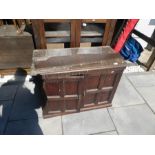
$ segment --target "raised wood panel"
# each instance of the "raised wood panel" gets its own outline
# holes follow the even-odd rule
[[[78,81],[66,81],[65,84],[64,88],[65,94],[66,95],[71,95],[78,94]]]
[[[82,79],[77,76],[73,80],[71,77],[71,81],[68,77],[68,79],[64,78],[59,80],[55,79],[52,80],[55,82],[49,82],[48,83],[49,79],[45,83],[45,89],[46,93],[48,96],[48,108],[50,112],[51,115],[57,113],[55,112],[61,113],[61,112],[65,113],[72,112],[76,112],[80,111],[81,108],[85,108],[87,109],[89,107],[100,106],[101,104],[105,104],[110,103],[109,100],[111,97],[112,92],[117,88],[114,87],[115,81],[117,74],[113,74],[113,71],[112,73],[107,75],[101,73],[96,76],[93,74],[89,74],[85,75]],[[46,114],[49,115],[49,113]],[[122,73],[121,71],[120,74]]]
[[[98,87],[98,82],[100,77],[98,76],[88,76],[86,80],[86,89],[94,89]]]
[[[69,100],[65,102],[65,110],[66,112],[72,110],[73,111],[77,111],[78,105],[78,99],[73,99],[75,100]]]
[[[53,95],[51,96],[59,95],[59,91],[60,87],[59,81],[54,81],[56,82],[48,82],[44,83],[44,87],[47,95],[49,96]]]
[[[125,66],[119,55],[113,53],[112,48],[104,47],[94,47],[92,48],[83,48],[65,49],[57,50],[53,50],[50,52],[46,50],[40,50],[36,53],[33,54],[34,58],[33,57],[34,65],[33,74],[41,74],[44,80],[44,88],[47,95],[48,100],[46,105],[43,109],[44,118],[45,117],[60,115],[76,112],[104,107],[110,106],[119,81]],[[113,64],[117,61],[117,65]]]
[[[94,105],[95,99],[96,94],[85,94],[84,99],[84,107],[90,105],[88,104]]]
[[[48,99],[48,111],[52,113],[61,112],[61,101],[55,100],[56,101]]]
[[[113,86],[113,85],[116,75],[112,73],[113,74],[107,74],[105,78],[103,86],[106,87],[108,87]],[[112,70],[112,72],[113,72],[113,71]]]

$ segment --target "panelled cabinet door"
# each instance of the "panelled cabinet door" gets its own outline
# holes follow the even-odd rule
[[[65,113],[76,112],[80,111],[81,101],[82,96],[84,92],[83,89],[83,84],[84,76],[74,76],[70,75],[72,76],[68,76],[68,78],[57,79],[47,80],[45,78],[44,88],[46,92],[48,100],[48,114],[54,114]]]
[[[67,77],[55,79],[45,79],[44,88],[46,92],[48,100],[48,102],[46,106],[43,110],[44,110],[44,116],[53,115],[57,115],[70,113],[83,111],[100,107],[106,107],[111,105],[111,101],[114,93],[115,91],[123,70],[117,71],[113,70],[109,70],[107,71],[106,70],[102,71],[93,73],[85,74],[79,76],[77,75],[71,75]]]

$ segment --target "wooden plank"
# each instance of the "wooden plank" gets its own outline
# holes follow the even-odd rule
[[[153,47],[148,43],[146,47],[146,49],[151,50]],[[155,40],[155,28],[151,36],[152,41],[154,38]]]
[[[148,61],[147,62],[146,67],[147,65],[147,71],[151,70],[153,67],[153,65],[155,61],[155,49],[154,47],[151,55]]]
[[[103,37],[102,46],[105,46],[107,44],[108,36],[111,24],[111,20],[108,20],[106,24],[104,33]]]
[[[49,43],[69,43],[70,41],[70,37],[62,37],[64,38],[60,37],[62,38],[46,38],[46,42]]]
[[[83,104],[84,94],[84,78],[82,79],[80,79],[78,85],[78,97],[79,95],[78,100],[78,104],[77,111],[80,112],[80,109]]]
[[[80,47],[81,31],[81,20],[76,20],[76,24],[75,35],[76,33],[75,42],[76,42],[75,47]]]
[[[89,107],[85,108],[81,108],[80,110],[81,112],[90,110],[104,108],[110,107],[113,105],[109,103],[104,104],[106,103],[96,106]],[[43,110],[43,116],[45,119],[48,118],[53,117],[60,116],[60,112],[56,113],[52,113],[48,112],[50,113],[46,112],[49,110],[46,111],[47,107],[45,105],[45,108]],[[65,115],[69,114],[76,113],[75,111],[69,111],[71,112],[67,112],[61,113],[61,115]]]
[[[61,80],[60,83],[60,89],[59,87],[60,91],[60,96],[63,100],[65,93],[64,85],[65,81],[65,80]],[[65,101],[64,99],[61,103],[61,112],[65,112]]]
[[[82,19],[82,22],[85,23],[106,23],[107,21],[107,19]]]
[[[31,36],[31,34],[27,32],[17,33],[17,30],[15,26],[13,25],[3,25],[1,26],[0,27],[0,37],[22,37]]]
[[[154,61],[151,66],[149,70],[149,71],[153,71],[151,70],[155,71],[155,61]]]
[[[47,48],[46,43],[45,35],[44,24],[43,20],[39,19],[35,20],[37,19],[30,20],[32,21],[32,26],[34,34],[35,44],[36,48],[39,49],[46,49]]]
[[[45,33],[45,37],[50,38],[51,37],[55,38],[64,37],[69,37],[70,35],[70,31],[66,31],[68,30],[64,31],[66,30],[62,31],[46,31]],[[95,37],[93,36],[97,37],[96,36],[102,37],[103,34],[99,32],[96,31],[98,30],[94,31],[81,31],[81,37]]]
[[[32,56],[33,50],[34,48],[31,34],[30,34],[26,32],[17,35],[15,27],[11,25],[12,26],[5,26],[0,28],[2,28],[0,31],[0,69],[7,69],[21,67],[27,68],[31,67],[32,61]],[[9,32],[11,32],[10,35],[9,37]]]
[[[102,37],[92,37],[94,38],[89,37],[85,37],[83,38],[83,36],[81,39],[81,43],[90,43],[88,42],[93,43],[102,43],[102,39],[103,41]]]
[[[99,92],[103,91],[102,90],[102,85],[103,81],[105,81],[106,76],[101,74],[99,80],[97,88]],[[102,93],[97,93],[95,96],[94,101],[95,104],[98,104],[98,99],[100,98],[101,94]]]
[[[99,37],[97,36],[102,37],[103,34],[99,32],[95,31],[81,31],[81,37]]]
[[[70,47],[76,47],[76,32],[75,34],[76,30],[76,20],[71,20],[71,28],[70,32],[71,30],[70,35],[71,33],[70,38]]]
[[[2,19],[0,19],[0,26],[2,26],[4,24]]]
[[[108,37],[107,44],[106,45],[110,46],[112,41],[113,35],[115,28],[115,27],[117,20],[113,20],[115,19],[111,20],[111,24]]]
[[[70,31],[64,31],[66,30],[62,31],[46,31],[45,33],[45,37],[49,37],[47,38],[52,37],[54,38],[55,36],[55,38],[62,37],[70,37]]]
[[[71,22],[71,19],[44,19],[44,22],[47,23],[66,23]]]
[[[137,30],[133,30],[133,33],[148,43],[152,46],[155,47],[155,40],[145,35]]]
[[[32,59],[32,54],[23,55],[25,54],[23,54],[17,55],[13,54],[15,55],[9,55],[1,56],[0,59],[0,69],[4,69],[15,68],[20,67],[29,68],[31,67]]]
[[[44,50],[35,50],[34,55],[33,61],[35,62],[34,74],[36,72],[38,72],[38,74],[43,74],[41,73],[46,72],[47,75],[49,71],[50,73],[50,74],[58,72],[69,72],[72,70],[80,70],[84,69],[89,70],[92,68],[97,68],[95,69],[102,67],[104,68],[112,66],[117,68],[120,65],[124,66],[124,61],[122,60],[118,54],[114,53],[112,49],[108,47],[93,47],[89,48],[80,48],[77,54],[77,48],[62,49]],[[117,62],[118,65],[115,65],[114,62]],[[89,63],[89,62],[93,63],[93,66],[90,64]],[[80,65],[79,63],[80,61]]]

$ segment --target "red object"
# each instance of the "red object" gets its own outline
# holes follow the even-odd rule
[[[124,45],[126,41],[127,40],[129,35],[130,35],[132,31],[135,27],[139,20],[140,19],[129,19],[123,31],[119,37],[117,42],[114,48],[114,51],[117,53],[119,53]]]

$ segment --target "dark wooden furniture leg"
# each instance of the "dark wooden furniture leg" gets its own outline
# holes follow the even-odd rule
[[[154,47],[151,55],[148,61],[147,62],[146,67],[147,65],[147,71],[149,71],[154,68],[153,65],[155,65],[154,61],[155,63],[155,49]]]

